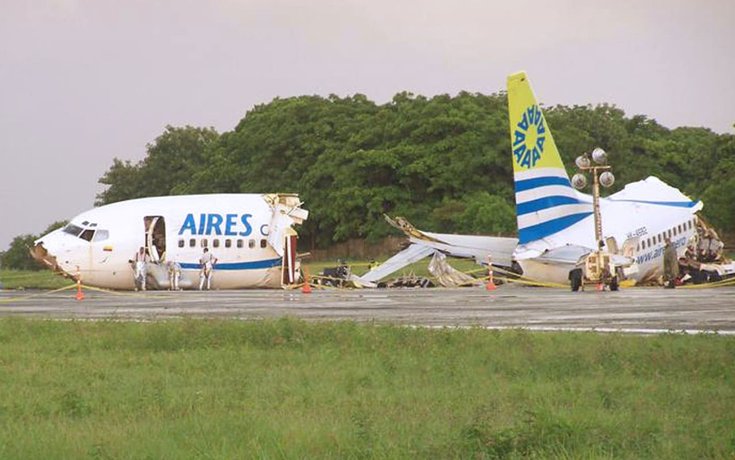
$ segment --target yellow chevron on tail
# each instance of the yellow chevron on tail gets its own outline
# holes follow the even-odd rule
[[[519,72],[509,76],[507,81],[511,143],[513,155],[513,168],[515,173],[541,168],[564,168],[562,161],[550,131],[532,90],[526,72]]]

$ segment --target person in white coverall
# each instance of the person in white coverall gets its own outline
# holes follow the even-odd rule
[[[140,247],[138,252],[135,254],[134,258],[130,261],[133,265],[134,274],[135,290],[146,290],[147,267],[147,263],[150,262],[150,258],[145,251],[144,247]]]
[[[169,260],[166,264],[168,272],[169,278],[169,290],[177,291],[180,290],[179,284],[181,276],[181,265],[174,260]]]
[[[214,266],[216,265],[218,259],[211,253],[209,252],[208,248],[204,248],[203,253],[199,261],[200,263],[200,281],[199,290],[203,290],[206,283],[206,289],[209,290],[211,289],[211,284],[213,273]]]

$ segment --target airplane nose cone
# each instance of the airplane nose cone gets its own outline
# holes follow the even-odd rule
[[[55,271],[59,271],[58,264],[56,260],[56,257],[49,253],[49,252],[44,246],[43,241],[38,241],[34,247],[30,248],[30,253],[33,258],[37,261]]]
[[[61,254],[65,246],[62,240],[63,236],[58,229],[42,237],[35,241],[35,245],[30,249],[30,253],[33,258],[42,264],[46,266],[55,272],[65,274],[65,272],[57,259]]]

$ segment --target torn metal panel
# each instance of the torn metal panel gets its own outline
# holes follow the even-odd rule
[[[297,195],[287,194],[272,194],[264,196],[274,212],[269,227],[267,241],[280,257],[284,256],[287,237],[297,233],[291,228],[293,225],[302,224],[308,217],[309,212],[300,207],[302,203],[299,199]]]
[[[488,256],[492,256],[493,264],[504,266],[512,266],[512,254],[518,243],[518,238],[449,234],[426,232],[416,229],[406,218],[398,217],[392,219],[385,214],[385,218],[388,223],[406,234],[412,243],[426,245],[455,257],[472,258],[479,264],[486,264]]]
[[[29,249],[30,254],[34,260],[46,266],[56,273],[65,273],[60,268],[57,261],[56,257],[50,254],[44,247],[42,242],[37,242],[33,247]]]
[[[390,275],[406,266],[418,261],[432,254],[436,250],[425,245],[413,244],[409,247],[398,253],[380,265],[358,278],[361,283],[374,283],[385,277]]]
[[[478,284],[479,281],[475,278],[460,271],[454,268],[448,263],[444,254],[440,252],[435,252],[428,266],[428,271],[436,280],[439,284],[445,287],[450,287],[469,286]]]

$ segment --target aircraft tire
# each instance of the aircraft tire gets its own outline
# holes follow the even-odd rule
[[[582,269],[575,269],[570,271],[569,276],[570,283],[572,292],[578,292],[582,284]]]
[[[618,277],[616,276],[614,276],[611,280],[611,281],[609,285],[611,291],[618,291],[619,289]]]

